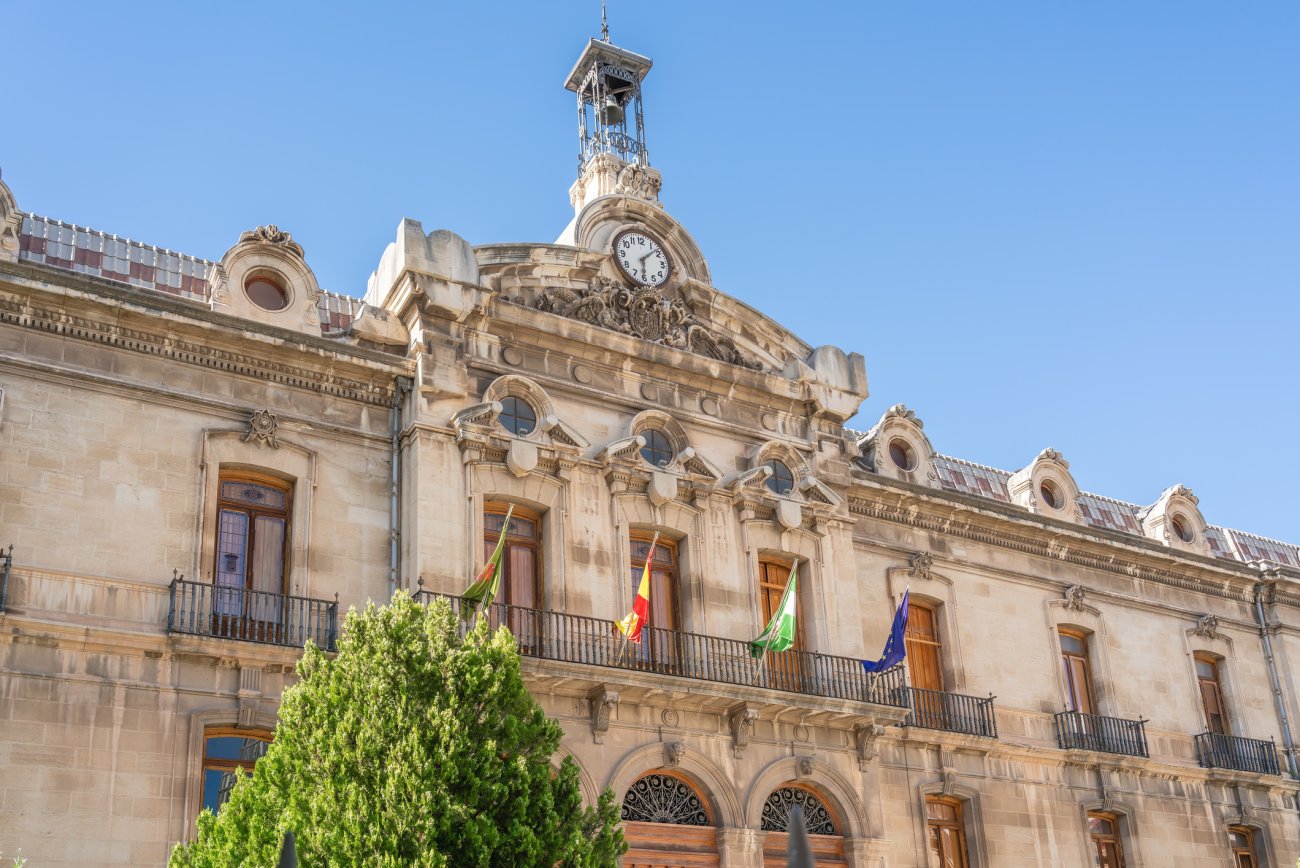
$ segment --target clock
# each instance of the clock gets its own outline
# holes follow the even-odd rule
[[[647,286],[659,286],[665,283],[671,274],[671,261],[667,253],[659,243],[647,234],[636,230],[628,230],[618,234],[614,239],[613,248],[615,260],[623,273],[634,282]]]

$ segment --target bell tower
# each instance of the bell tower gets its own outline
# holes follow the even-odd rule
[[[641,83],[653,64],[650,59],[618,47],[608,40],[608,26],[603,26],[601,39],[591,39],[569,74],[564,87],[577,95],[579,145],[578,178],[569,193],[576,210],[599,196],[614,194],[633,196],[658,203],[661,175],[650,166],[646,148]]]

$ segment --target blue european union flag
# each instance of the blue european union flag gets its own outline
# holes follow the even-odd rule
[[[884,671],[898,665],[905,657],[906,653],[904,636],[908,617],[908,607],[909,589],[905,593],[895,615],[892,627],[881,658],[876,661],[863,660],[862,664],[868,673],[875,673]]]

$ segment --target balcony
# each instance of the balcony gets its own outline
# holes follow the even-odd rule
[[[985,698],[907,686],[906,691],[911,714],[903,725],[994,738],[998,736],[992,696]]]
[[[303,647],[309,638],[322,650],[333,651],[336,646],[338,616],[338,600],[331,601],[218,586],[175,578],[171,583],[167,633],[206,636],[284,646]]]
[[[870,678],[858,659],[795,650],[770,655],[761,670],[745,641],[646,627],[640,646],[624,644],[612,621],[569,614],[496,604],[490,608],[491,626],[507,626],[515,636],[522,655],[546,660],[663,675],[906,708],[902,667],[897,667]],[[426,604],[434,599],[447,599],[457,614],[462,610],[460,598],[419,590],[413,598]]]
[[[1281,775],[1276,746],[1272,741],[1265,741],[1210,732],[1205,732],[1194,737],[1198,760],[1201,766],[1207,768],[1217,768],[1271,775]]]
[[[1063,749],[1078,749],[1142,757],[1149,757],[1144,727],[1146,720],[1131,720],[1070,711],[1055,714],[1059,745]]]

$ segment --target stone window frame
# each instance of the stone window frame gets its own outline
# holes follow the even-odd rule
[[[187,842],[192,840],[197,830],[197,820],[202,808],[203,786],[203,774],[205,762],[206,738],[210,731],[249,732],[271,733],[273,739],[278,720],[277,711],[258,711],[251,716],[251,723],[244,725],[239,722],[239,712],[225,709],[209,709],[192,713],[189,717],[188,750],[184,791],[184,810],[181,816],[184,828],[177,831],[176,840]]]
[[[1077,503],[1081,492],[1070,470],[1070,464],[1058,451],[1048,448],[1039,453],[1031,464],[1011,475],[1007,482],[1008,494],[1011,502],[1019,505],[1033,513],[1057,519],[1081,523],[1083,518]],[[1039,489],[1047,482],[1056,488],[1061,498],[1061,503],[1054,507],[1045,503]]]
[[[494,412],[492,420],[496,433],[506,437],[540,443],[545,442],[545,436],[558,422],[553,402],[545,390],[535,381],[525,376],[516,374],[508,374],[497,378],[484,390],[483,399],[485,403],[501,402],[505,397],[512,397],[523,400],[531,407],[536,415],[536,424],[528,434],[522,435],[511,432],[498,422]]]
[[[1235,651],[1231,638],[1224,635],[1216,629],[1206,630],[1198,626],[1185,630],[1185,649],[1191,697],[1193,697],[1197,717],[1203,727],[1202,732],[1210,731],[1199,690],[1199,679],[1196,669],[1196,658],[1200,656],[1212,658],[1217,665],[1219,686],[1228,735],[1245,737],[1242,716],[1234,712],[1242,703],[1238,685],[1242,683],[1237,676]]]
[[[673,453],[672,459],[666,465],[659,467],[649,464],[637,451],[637,458],[644,467],[661,472],[683,473],[686,469],[684,464],[696,455],[684,428],[678,420],[670,414],[656,409],[646,409],[634,416],[629,426],[629,435],[633,437],[640,436],[644,430],[653,428],[665,436],[669,443]]]
[[[982,866],[988,864],[988,844],[985,838],[981,794],[974,789],[955,783],[949,774],[945,780],[921,785],[917,788],[916,808],[922,821],[917,826],[917,852],[925,853],[926,865],[930,868],[940,868],[931,858],[927,804],[930,799],[938,799],[959,804],[962,816],[962,830],[964,834],[968,866]]]
[[[1077,807],[1086,861],[1081,864],[1093,864],[1095,860],[1095,849],[1089,829],[1089,817],[1094,814],[1106,815],[1114,820],[1123,853],[1124,868],[1143,868],[1144,862],[1135,811],[1129,804],[1109,796],[1102,799],[1092,799],[1080,803]]]
[[[945,693],[966,693],[968,687],[959,614],[959,596],[955,581],[945,574],[934,569],[934,558],[927,552],[914,552],[909,557],[910,565],[889,567],[886,571],[886,585],[892,612],[900,604],[904,590],[910,590],[909,600],[927,603],[936,610],[944,651],[940,662],[945,680]]]
[[[1095,714],[1112,717],[1126,717],[1120,709],[1109,651],[1108,633],[1101,612],[1091,605],[1081,603],[1072,608],[1065,599],[1049,600],[1047,611],[1049,633],[1048,638],[1059,706],[1063,710],[1068,708],[1069,693],[1062,666],[1063,652],[1059,636],[1062,630],[1087,636],[1090,664],[1096,708]]]
[[[200,462],[199,503],[196,532],[199,540],[190,568],[195,581],[214,583],[219,511],[218,503],[221,477],[255,475],[277,480],[291,491],[291,504],[286,539],[285,593],[301,596],[312,596],[311,573],[308,568],[312,536],[312,522],[316,481],[317,454],[277,434],[275,447],[247,438],[246,432],[228,430],[206,429],[202,435]]]

